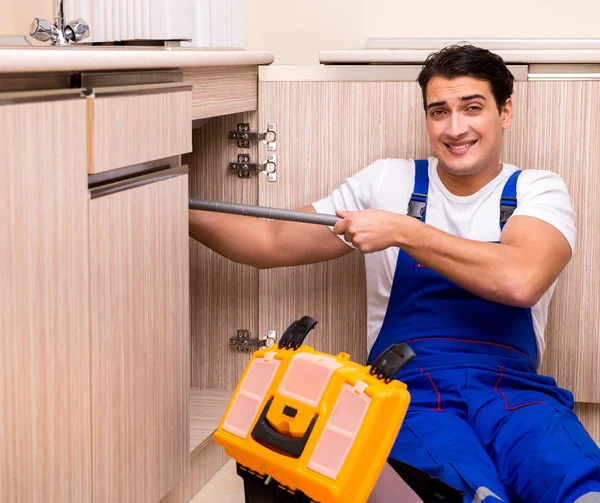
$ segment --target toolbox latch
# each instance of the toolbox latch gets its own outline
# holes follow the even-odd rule
[[[376,375],[377,378],[383,380],[387,383],[394,379],[396,375],[401,369],[403,367],[416,356],[413,350],[405,343],[391,345],[389,348],[378,356],[372,365],[370,371],[370,375]]]
[[[290,349],[297,350],[302,344],[309,332],[317,325],[318,321],[308,316],[303,316],[300,320],[296,320],[289,326],[281,337],[279,343],[279,349]]]

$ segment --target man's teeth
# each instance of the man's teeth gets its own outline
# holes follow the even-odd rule
[[[455,150],[462,150],[474,145],[475,142],[471,142],[471,143],[459,146],[454,146],[448,145],[450,149]]]

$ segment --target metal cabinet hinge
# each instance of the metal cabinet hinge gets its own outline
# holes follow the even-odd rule
[[[237,332],[237,336],[230,338],[229,343],[230,346],[236,346],[238,352],[250,352],[261,348],[273,346],[277,339],[277,332],[273,330],[269,330],[265,336],[259,339],[260,338],[253,339],[251,331],[246,329],[239,329]]]
[[[276,124],[272,123],[268,123],[267,128],[265,131],[259,133],[250,131],[251,127],[250,123],[239,123],[237,126],[237,131],[230,132],[228,136],[230,140],[237,140],[239,148],[250,148],[250,142],[258,142],[262,141],[266,143],[268,151],[276,151],[276,139],[277,135],[276,130]]]
[[[252,163],[251,160],[250,154],[238,154],[238,161],[229,163],[229,170],[238,172],[238,177],[243,178],[250,178],[252,173],[262,173],[267,175],[267,180],[274,183],[277,179],[277,175],[276,173],[277,165],[276,154],[269,154],[267,159],[261,163]]]

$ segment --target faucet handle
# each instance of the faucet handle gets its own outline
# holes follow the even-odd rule
[[[90,32],[89,25],[82,19],[77,19],[68,23],[65,29],[65,38],[70,41],[74,42],[78,42],[85,39],[89,37]]]
[[[30,26],[29,35],[35,39],[42,42],[53,41],[58,39],[59,35],[57,30],[53,24],[47,20],[38,18],[34,18]]]

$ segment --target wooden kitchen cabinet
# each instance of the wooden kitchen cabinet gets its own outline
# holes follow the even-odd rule
[[[397,68],[370,67],[368,79],[352,78],[353,67],[317,67],[307,79],[302,68],[264,67],[258,84],[256,67],[186,69],[182,82],[95,89],[87,99],[63,90],[55,93],[64,100],[0,105],[3,186],[0,190],[0,234],[11,239],[0,239],[1,303],[9,307],[0,311],[0,501],[14,503],[45,501],[82,502],[186,503],[227,460],[222,449],[211,441],[211,434],[250,357],[228,344],[238,329],[248,329],[256,339],[275,329],[280,336],[289,323],[307,313],[321,322],[306,342],[325,352],[349,352],[359,363],[366,360],[366,313],[363,263],[358,253],[324,264],[261,271],[228,261],[188,237],[187,197],[193,197],[295,209],[326,195],[343,181],[379,157],[425,157],[431,153],[425,130],[420,89],[413,79],[394,78]],[[514,96],[518,115],[505,137],[503,159],[520,167],[558,170],[569,187],[580,221],[577,254],[558,285],[551,308],[544,371],[575,392],[578,413],[596,440],[600,439],[599,330],[598,242],[592,228],[599,218],[594,167],[600,159],[598,82],[528,82],[521,77]],[[261,175],[241,179],[227,167],[241,153],[251,154],[251,162],[264,162],[268,153],[263,143],[241,150],[227,135],[241,123],[250,123],[253,131],[263,131],[269,122],[277,126],[277,183]],[[182,163],[190,166],[189,177],[175,166],[184,152]],[[65,120],[55,129],[56,117],[82,118],[86,121]]]
[[[107,193],[102,187],[92,190],[89,211],[90,258],[91,402],[93,454],[92,458],[93,502],[151,503],[160,500],[187,472],[189,460],[189,256],[188,245],[187,174],[176,168],[111,185]]]
[[[0,400],[0,500],[4,503],[55,502],[68,503],[91,503],[90,350],[88,297],[89,284],[86,154],[86,129],[79,121],[56,119],[85,117],[86,105],[74,92],[69,100],[54,100],[70,96],[61,91],[38,94],[39,102],[20,102],[16,95],[9,99],[13,104],[0,103],[0,149],[2,153],[0,195]]]
[[[201,119],[236,112],[251,111],[222,121],[224,149],[219,154],[228,177],[227,162],[235,159],[235,144],[227,141],[226,133],[235,119],[247,120],[257,105],[257,66],[243,64],[222,69],[188,68],[189,82],[177,71],[102,72],[59,74],[54,78],[42,75],[1,76],[0,111],[3,186],[0,190],[0,235],[9,238],[0,239],[0,300],[5,308],[0,314],[0,501],[10,503],[58,502],[62,503],[155,502],[172,496],[186,503],[227,459],[209,439],[249,355],[223,355],[223,372],[202,368],[206,355],[200,343],[213,335],[222,339],[212,347],[228,349],[228,336],[241,326],[257,331],[257,272],[245,270],[235,297],[220,281],[223,270],[216,266],[207,289],[201,276],[192,276],[207,318],[194,317],[194,331],[207,330],[200,338],[190,336],[190,282],[188,220],[188,175],[180,169],[181,155],[192,150],[192,118]],[[193,179],[197,187],[209,186],[219,200],[219,179],[197,171]],[[197,358],[194,380],[189,373],[192,342]],[[229,279],[237,283],[238,268],[225,265]],[[257,203],[255,179],[248,202]],[[215,154],[210,140],[200,147]],[[61,87],[54,91],[32,91],[45,87]],[[208,258],[201,268],[217,265]],[[30,91],[11,92],[24,86]]]

